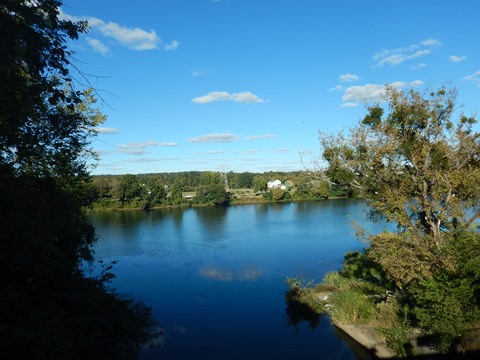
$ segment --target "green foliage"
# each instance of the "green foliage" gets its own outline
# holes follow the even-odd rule
[[[262,192],[266,190],[267,186],[267,179],[263,176],[255,176],[252,180],[252,184],[254,191],[258,192]]]
[[[419,326],[427,332],[436,336],[438,341],[436,345],[443,352],[451,349],[453,343],[464,335],[472,326],[480,322],[480,280],[478,267],[480,256],[480,233],[463,232],[448,244],[444,251],[451,257],[451,267],[438,269],[432,277],[423,279],[409,289],[412,298],[414,302],[414,313]]]
[[[211,172],[203,172],[200,177],[200,184],[196,187],[196,191],[197,195],[195,198],[196,203],[212,205],[220,206],[229,204],[229,197],[225,189],[225,186],[221,177],[219,173]]]
[[[105,277],[95,279],[84,277],[83,264],[92,261],[92,249],[95,239],[95,233],[82,210],[96,196],[107,196],[113,189],[94,190],[89,182],[88,160],[94,155],[89,146],[97,125],[105,119],[95,106],[95,96],[91,89],[77,90],[69,71],[71,54],[67,48],[67,42],[78,37],[79,33],[86,31],[86,22],[75,23],[59,19],[60,0],[5,0],[0,3],[0,143],[0,180],[1,186],[0,207],[0,231],[2,238],[0,246],[0,353],[3,359],[50,359],[83,358],[124,359],[135,357],[141,345],[153,337],[153,323],[149,309],[142,304],[122,299],[104,285]]]
[[[344,256],[344,260],[343,267],[340,271],[341,276],[351,279],[361,279],[369,283],[381,286],[388,288],[392,288],[392,283],[387,280],[386,275],[382,267],[366,254],[358,251],[353,251],[351,252],[347,252]]]
[[[359,292],[354,290],[345,290],[343,291],[339,291],[334,293],[331,298],[330,303],[332,307],[329,312],[334,322],[341,324],[353,324],[362,325],[369,324],[374,318],[376,311],[374,300]]]
[[[135,175],[107,175],[93,176],[91,187],[92,210],[102,210],[128,208],[147,208],[170,206],[186,206],[223,205],[234,203],[274,201],[309,200],[325,199],[331,197],[339,197],[354,196],[352,189],[346,186],[329,185],[327,181],[315,178],[310,173],[303,171],[287,173],[268,173],[258,174],[246,172],[242,173],[227,172],[229,192],[225,192],[225,185],[219,173],[191,171],[191,172],[141,174]],[[290,179],[284,181],[288,189],[276,193],[274,198],[270,192],[266,192],[268,178]],[[186,192],[196,192],[197,196],[193,199],[186,199],[181,196]],[[238,188],[238,184],[247,186],[247,179],[251,179],[251,187]]]
[[[442,259],[440,257],[436,257],[434,252],[430,251],[423,243],[418,244],[410,240],[403,234],[384,232],[370,238],[370,247],[367,251],[369,258],[376,263],[382,269],[388,279],[391,280],[396,287],[403,289],[413,281],[432,277],[432,267]]]
[[[320,322],[320,315],[326,311],[325,302],[320,299],[318,292],[311,287],[314,282],[306,282],[302,279],[292,278],[287,278],[286,282],[289,288],[285,295],[286,303],[287,305],[286,312],[288,316],[288,324],[297,328],[301,322],[306,321],[312,329],[317,327]],[[327,291],[331,291],[330,287]]]
[[[121,177],[120,184],[121,198],[122,204],[129,202],[139,197],[141,193],[141,187],[135,175],[128,174]]]
[[[393,350],[396,355],[401,358],[405,358],[412,355],[409,346],[409,336],[411,336],[411,332],[412,330],[410,326],[400,323],[395,323],[394,325],[387,327],[383,327],[378,330],[384,335],[386,344],[389,348]]]
[[[236,179],[236,187],[239,188],[251,188],[253,184],[252,185],[253,182],[254,174],[249,172],[245,172],[237,174]]]
[[[474,170],[479,168],[480,145],[479,134],[474,132],[475,118],[464,121],[464,116],[454,119],[455,111],[456,91],[443,88],[428,94],[422,94],[414,90],[403,92],[387,87],[386,96],[389,111],[385,115],[378,106],[371,107],[364,121],[347,135],[341,134],[331,136],[321,135],[324,158],[328,163],[325,172],[335,184],[348,183],[364,197],[373,211],[398,226],[399,232],[404,232],[431,247],[438,247],[445,242],[445,234],[458,228],[469,224],[480,214],[475,211],[468,218],[469,210],[475,210],[480,200],[480,172]]]
[[[273,201],[279,201],[283,199],[285,195],[285,190],[278,188],[274,188],[272,189],[271,190],[271,196]]]
[[[397,320],[382,328],[390,344],[401,354],[404,341],[411,326],[420,328],[437,339],[436,346],[443,352],[451,350],[455,341],[465,339],[466,332],[480,322],[480,265],[479,233],[465,230],[480,216],[478,208],[480,201],[480,135],[473,130],[477,119],[460,114],[456,120],[456,90],[443,87],[435,91],[422,94],[412,89],[406,92],[386,87],[386,107],[377,104],[368,108],[368,113],[360,124],[346,135],[342,133],[332,136],[320,134],[323,158],[328,164],[321,175],[327,176],[333,187],[344,186],[356,190],[368,203],[372,220],[385,220],[397,225],[397,233],[389,232],[368,236],[369,246],[363,254],[355,253],[346,255],[343,269],[336,275],[328,275],[324,281],[343,289],[334,295],[343,301],[341,306],[352,320],[356,314],[347,310],[362,308],[363,282],[375,283],[398,292],[399,304]],[[403,314],[408,314],[408,321],[404,321]],[[334,311],[341,311],[339,306]]]

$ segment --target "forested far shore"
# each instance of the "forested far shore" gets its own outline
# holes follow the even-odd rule
[[[90,209],[94,211],[128,209],[148,209],[160,207],[183,206],[219,206],[233,204],[286,201],[295,201],[325,199],[335,197],[354,197],[355,193],[350,185],[339,182],[334,184],[325,179],[319,177],[313,172],[307,170],[291,172],[267,172],[263,173],[245,172],[232,172],[194,171],[163,173],[112,175],[94,175],[90,184]]]

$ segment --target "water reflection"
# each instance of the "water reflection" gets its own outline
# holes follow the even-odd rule
[[[111,285],[123,294],[132,294],[152,306],[156,317],[164,330],[164,336],[158,339],[157,346],[142,353],[142,359],[229,359],[268,358],[283,359],[329,358],[354,359],[353,354],[325,317],[310,318],[309,322],[302,321],[298,310],[285,304],[285,277],[303,275],[306,279],[321,280],[327,271],[338,269],[344,252],[362,247],[346,224],[351,216],[358,218],[362,207],[361,203],[319,201],[301,203],[248,205],[225,208],[183,208],[101,213],[95,214],[91,217],[100,239],[96,247],[97,258],[107,261],[119,260],[113,270],[117,276]],[[303,326],[307,330],[295,335],[292,330],[296,327],[298,331]],[[286,322],[294,326],[285,327]]]
[[[220,281],[230,282],[235,280],[240,281],[254,281],[259,279],[263,275],[264,271],[256,267],[250,266],[236,272],[229,270],[211,266],[206,266],[199,269],[199,273],[203,278]]]
[[[227,207],[222,206],[220,207],[210,207],[198,208],[195,213],[196,213],[197,217],[200,221],[200,223],[204,228],[208,232],[213,233],[217,233],[221,232],[224,228],[226,215],[227,215]]]

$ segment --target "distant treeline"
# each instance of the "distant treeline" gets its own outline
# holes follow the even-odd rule
[[[234,172],[223,173],[208,171],[189,171],[187,172],[114,175],[98,175],[92,177],[91,188],[91,209],[98,210],[139,208],[146,209],[157,207],[180,206],[216,206],[252,202],[309,200],[351,196],[352,192],[349,186],[331,184],[330,182],[318,178],[309,171],[259,173],[245,172],[238,173]],[[271,182],[278,180],[275,185]]]

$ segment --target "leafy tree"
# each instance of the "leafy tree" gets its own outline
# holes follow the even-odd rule
[[[479,161],[480,149],[479,134],[473,131],[473,127],[476,122],[474,118],[460,115],[456,122],[453,118],[455,109],[456,91],[442,88],[425,96],[413,90],[406,93],[389,88],[387,92],[387,99],[390,111],[384,119],[377,116],[382,113],[379,106],[370,107],[370,113],[358,127],[351,130],[349,138],[338,136],[328,138],[321,135],[321,142],[324,148],[324,154],[335,153],[324,158],[330,162],[335,158],[336,166],[351,178],[349,182],[361,192],[375,213],[398,225],[399,232],[410,241],[439,248],[458,229],[470,225],[480,214],[480,180]]]
[[[94,187],[95,186],[96,187],[98,192],[98,196],[101,198],[105,198],[113,196],[112,195],[112,186],[110,181],[105,177],[94,177],[92,181]]]
[[[272,200],[277,201],[279,201],[283,199],[285,195],[286,191],[280,188],[274,188],[272,189],[271,190]]]
[[[254,174],[249,172],[243,172],[238,174],[237,173],[236,182],[236,186],[239,188],[250,188],[252,187],[252,183],[254,176]]]
[[[220,174],[215,172],[203,172],[200,178],[200,183],[197,189],[197,201],[201,201],[203,203],[208,203],[216,205],[227,205],[229,201],[222,178]]]
[[[372,219],[384,219],[397,225],[397,233],[389,232],[373,235],[363,233],[371,244],[365,253],[403,295],[405,306],[414,308],[413,319],[414,323],[429,332],[439,336],[439,348],[445,351],[468,327],[480,320],[478,288],[478,271],[472,272],[473,264],[478,264],[478,234],[468,229],[480,215],[480,134],[473,130],[477,119],[460,114],[456,106],[456,91],[445,87],[423,94],[413,90],[405,92],[387,87],[385,98],[388,106],[384,107],[377,104],[369,108],[369,113],[357,127],[351,129],[347,135],[341,133],[335,136],[320,135],[320,141],[323,148],[323,158],[329,163],[323,176],[330,176],[330,182],[337,184],[348,184],[363,196],[370,208]],[[473,250],[468,252],[461,250],[466,246]],[[467,272],[464,264],[470,264]]]
[[[252,180],[252,185],[255,192],[264,191],[266,190],[267,186],[267,181],[265,177],[263,176],[255,176]]]
[[[123,204],[132,200],[140,196],[141,194],[141,188],[137,176],[130,174],[122,176],[120,183],[121,193],[121,200]]]
[[[0,146],[0,219],[0,352],[4,359],[126,358],[135,356],[141,344],[150,339],[153,324],[149,309],[142,304],[120,299],[104,282],[110,277],[86,278],[82,270],[84,263],[92,260],[92,251],[95,235],[82,210],[89,200],[89,173],[88,162],[93,154],[89,147],[95,128],[105,117],[94,107],[95,99],[92,90],[77,90],[70,72],[71,56],[66,43],[88,29],[85,22],[75,23],[59,19],[60,0],[5,0],[0,3]]]

